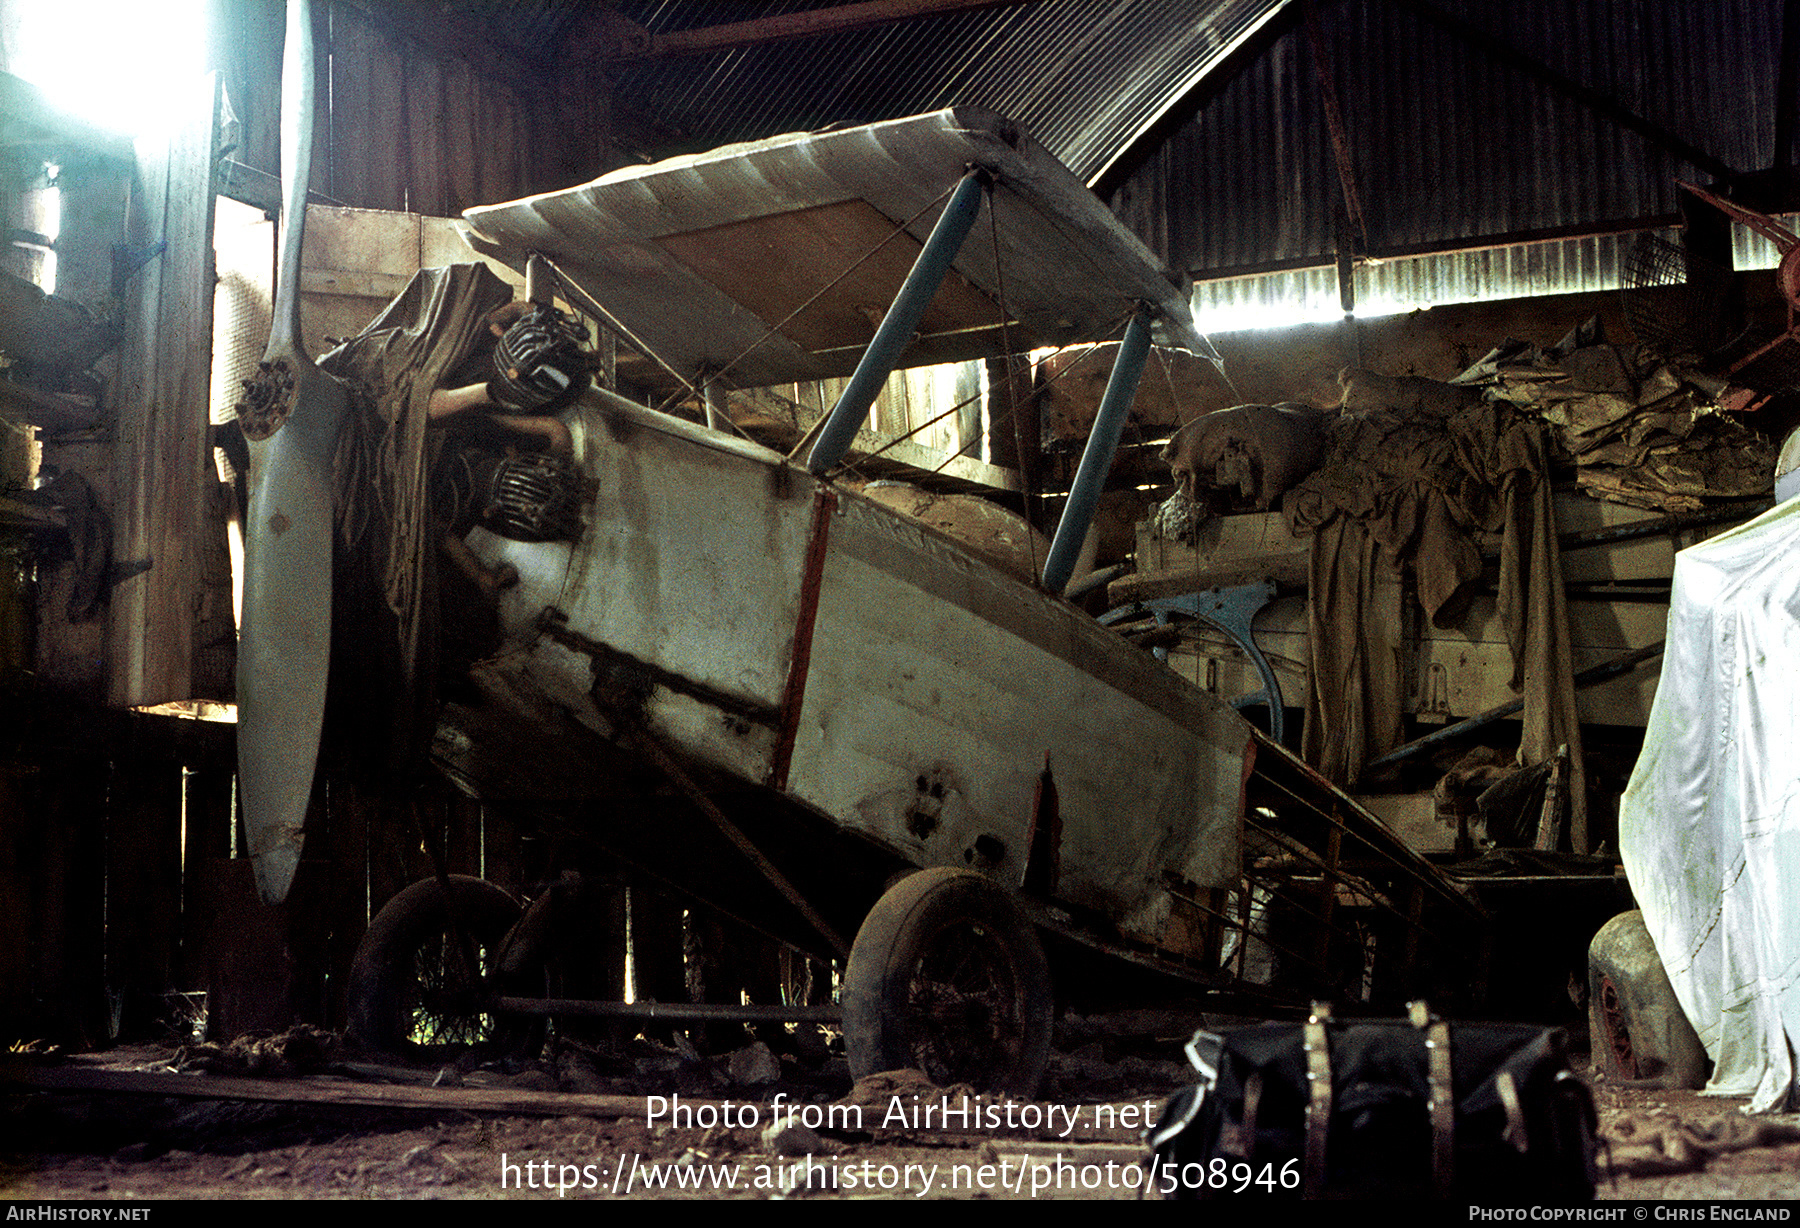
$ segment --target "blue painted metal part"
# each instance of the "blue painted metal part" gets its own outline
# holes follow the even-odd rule
[[[1282,693],[1270,663],[1254,641],[1252,625],[1256,616],[1276,595],[1276,585],[1268,580],[1250,584],[1150,600],[1116,608],[1100,616],[1099,622],[1110,625],[1152,616],[1160,627],[1168,625],[1177,616],[1185,616],[1205,623],[1231,638],[1256,667],[1264,687],[1230,701],[1238,709],[1264,704],[1269,712],[1269,732],[1276,741],[1283,740],[1285,721]],[[1152,649],[1159,660],[1167,660],[1168,650],[1160,647]]]
[[[1061,594],[1068,584],[1099,501],[1149,351],[1150,331],[1145,311],[1139,310],[1131,319],[1117,355],[1066,504],[1044,567],[1043,584],[1049,592]]]
[[[837,465],[847,453],[885,381],[912,340],[921,319],[953,263],[978,214],[981,196],[987,184],[980,172],[971,172],[959,183],[828,418],[807,460],[809,471],[821,476]]]

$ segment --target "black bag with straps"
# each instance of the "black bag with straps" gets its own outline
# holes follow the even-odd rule
[[[1448,1024],[1414,1002],[1409,1020],[1335,1021],[1322,1003],[1304,1024],[1272,1024],[1196,1034],[1187,1050],[1202,1079],[1170,1100],[1148,1138],[1153,1152],[1145,1192],[1176,1199],[1263,1195],[1295,1198],[1434,1197],[1474,1201],[1568,1203],[1594,1197],[1596,1117],[1590,1092],[1568,1066],[1563,1032],[1525,1024]]]

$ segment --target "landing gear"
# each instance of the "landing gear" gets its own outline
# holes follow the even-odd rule
[[[1046,1063],[1051,1035],[1053,1001],[1046,957],[1032,927],[1004,889],[976,872],[938,867],[905,878],[878,901],[859,930],[848,959],[843,986],[844,1028],[852,1077],[898,1068],[919,1068],[939,1087],[966,1082],[984,1090],[1029,1096],[1035,1093]]]
[[[525,1057],[542,1042],[542,1021],[503,1019],[485,1009],[505,939],[523,913],[517,901],[491,882],[464,876],[448,876],[448,892],[437,878],[420,881],[400,892],[377,914],[355,956],[348,986],[349,1036],[364,1051],[419,1063],[448,1060],[473,1046]]]

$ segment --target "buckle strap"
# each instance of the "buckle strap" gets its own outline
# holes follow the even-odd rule
[[[1507,1117],[1507,1125],[1501,1139],[1523,1155],[1528,1149],[1528,1134],[1525,1123],[1523,1107],[1516,1080],[1511,1070],[1502,1069],[1495,1078],[1496,1088]]]
[[[1329,1003],[1315,1002],[1303,1027],[1304,1046],[1310,1095],[1306,1111],[1306,1139],[1304,1163],[1304,1196],[1309,1199],[1317,1199],[1324,1188],[1326,1149],[1333,1100],[1332,1077],[1326,1024],[1332,1015]]]
[[[1414,1027],[1423,1032],[1427,1055],[1428,1111],[1433,1137],[1432,1166],[1434,1183],[1438,1197],[1449,1197],[1454,1179],[1454,1158],[1455,1102],[1453,1084],[1449,1024],[1433,1015],[1423,1000],[1408,1003],[1409,1017]]]

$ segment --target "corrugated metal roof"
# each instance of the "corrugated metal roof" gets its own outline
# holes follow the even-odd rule
[[[611,69],[618,95],[633,107],[693,136],[696,147],[836,124],[859,124],[956,105],[983,106],[1022,123],[1041,143],[1084,179],[1092,176],[1283,5],[1281,0],[1040,0],[1025,3],[896,21],[878,27],[664,60],[618,63]],[[829,5],[789,2],[699,5],[671,0],[624,0],[617,9],[656,34]]]
[[[1634,234],[1618,234],[1504,245],[1472,251],[1424,255],[1358,263],[1354,273],[1357,317],[1368,318],[1454,303],[1501,300],[1544,294],[1616,290],[1626,284],[1625,273]],[[1192,295],[1195,326],[1204,333],[1337,320],[1342,317],[1335,266],[1320,266],[1279,272],[1196,282]],[[1651,231],[1668,242],[1678,241],[1678,232],[1670,228]]]
[[[1606,0],[1554,5],[1495,5],[1485,0],[1431,0],[1428,5],[1475,29],[1474,44],[1392,0],[1347,0],[1321,10],[1320,22],[1348,136],[1371,252],[1397,252],[1465,238],[1664,218],[1679,209],[1675,178],[1711,179],[1687,160],[1489,52],[1504,43],[1741,171],[1766,167],[1771,159],[1781,0]],[[1285,34],[1161,149],[1118,193],[1115,207],[1174,265],[1201,275],[1284,261],[1325,258],[1336,250],[1334,212],[1341,195],[1309,46],[1303,26]]]
[[[1783,0],[1594,0],[1504,5],[1478,0],[1318,0],[1318,26],[1340,104],[1367,228],[1363,250],[1391,258],[1470,241],[1489,244],[1481,253],[1418,255],[1358,269],[1361,304],[1447,301],[1616,285],[1622,240],[1600,232],[1665,225],[1680,208],[1676,177],[1707,181],[1710,160],[1747,172],[1771,165]],[[1090,182],[1172,109],[1195,112],[1114,194],[1114,210],[1173,266],[1209,280],[1256,268],[1286,268],[1253,292],[1243,283],[1200,293],[1238,304],[1241,294],[1299,294],[1321,275],[1294,270],[1333,258],[1340,187],[1306,27],[1292,12],[1269,24],[1292,0],[1035,0],[713,52],[608,64],[615,102],[661,127],[641,152],[656,156],[828,125],[871,122],[955,104],[977,104],[1019,120],[1050,150]],[[613,9],[656,35],[832,7],[840,0],[618,0]],[[555,41],[593,14],[576,0],[473,0],[511,45],[553,62]],[[1700,166],[1544,78],[1556,75],[1704,152]],[[1229,57],[1261,30],[1263,44],[1252,57]],[[1532,234],[1553,236],[1547,245],[1514,242]],[[1505,52],[1542,66],[1534,75]],[[1229,62],[1233,77],[1207,78]]]

